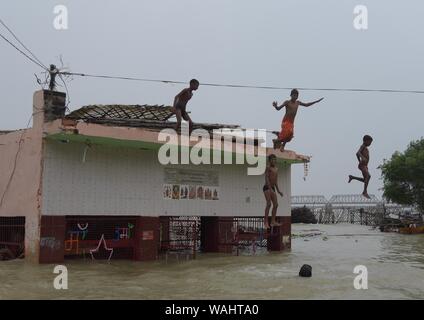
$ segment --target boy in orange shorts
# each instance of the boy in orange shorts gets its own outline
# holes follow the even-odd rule
[[[286,100],[280,107],[275,100],[272,105],[278,110],[280,110],[284,107],[286,107],[286,112],[284,117],[282,121],[282,127],[281,131],[278,136],[278,139],[274,139],[274,150],[280,145],[280,150],[283,151],[286,143],[291,141],[294,135],[294,122],[297,112],[299,106],[309,107],[323,100],[323,98],[309,103],[304,103],[298,100],[299,93],[297,89],[293,89],[290,94],[291,98],[290,100]]]

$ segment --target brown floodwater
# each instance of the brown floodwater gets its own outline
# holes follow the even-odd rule
[[[199,254],[195,260],[171,259],[151,262],[113,261],[111,263],[86,260],[67,261],[64,265],[68,268],[68,290],[56,290],[53,286],[54,279],[57,275],[53,273],[54,265],[34,265],[20,260],[0,262],[0,299],[424,299],[424,235],[403,235],[392,233],[382,233],[369,227],[353,225],[301,225],[293,225],[292,251],[282,253],[272,253],[260,252],[255,255],[236,256],[217,254]],[[365,265],[368,271],[368,290],[356,290],[352,284],[356,275],[352,271],[356,265]],[[302,264],[310,264],[314,270],[311,278],[301,278],[297,275]]]

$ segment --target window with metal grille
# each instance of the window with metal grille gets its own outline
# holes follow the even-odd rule
[[[219,223],[219,245],[222,246],[227,247],[229,252],[235,253],[236,255],[245,254],[256,254],[257,250],[267,247],[267,241],[268,233],[264,226],[264,218],[260,217],[233,217],[235,218],[221,219]]]
[[[200,247],[200,217],[189,217],[180,216],[176,217],[161,217],[161,251],[166,253],[173,252],[177,252],[189,254],[194,258]]]
[[[18,258],[22,258],[24,255],[25,224],[25,217],[0,217],[0,260],[6,260]]]

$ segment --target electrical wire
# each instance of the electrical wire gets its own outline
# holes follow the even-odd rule
[[[47,68],[37,57],[33,52],[29,49],[25,45],[16,35],[6,24],[0,17],[0,22],[12,35],[19,44],[21,44],[22,47],[27,50],[32,57],[39,63],[39,65],[43,66],[44,69],[48,69]]]
[[[61,73],[58,73],[59,78],[60,78],[64,85],[66,92],[67,101],[65,106],[66,110],[70,112],[70,110],[68,106],[69,106],[71,99],[70,101],[70,97],[67,85],[64,79],[63,78]]]
[[[296,87],[300,90],[305,91],[322,91],[345,92],[368,92],[391,93],[424,94],[424,90],[409,90],[387,89],[375,89],[353,88],[324,88],[302,87]],[[170,84],[186,84],[185,81],[166,80],[142,78],[123,76],[116,76],[69,72],[60,72],[58,74],[84,77],[99,78],[121,80],[133,81],[152,82]],[[16,35],[6,24],[0,17],[0,23],[9,31],[19,44],[28,51],[32,58],[22,51],[3,35],[0,32],[0,37],[2,38],[28,59],[42,68],[48,71],[48,69],[36,56]],[[259,85],[226,84],[218,83],[208,83],[206,82],[201,84],[203,86],[220,87],[235,88],[256,89],[279,90],[290,90],[294,87],[265,86]],[[66,84],[61,76],[62,81]]]
[[[424,90],[409,90],[387,89],[375,89],[353,88],[323,88],[301,87],[297,87],[298,90],[307,91],[328,91],[351,92],[369,92],[392,93],[424,94]],[[67,72],[62,72],[62,74],[75,76],[95,78],[122,80],[134,81],[149,82],[163,83],[168,84],[186,84],[187,82],[182,81],[168,80],[152,79],[132,77],[122,76],[118,76],[104,75],[83,73]],[[258,85],[225,84],[213,83],[205,83],[201,83],[202,86],[221,87],[235,88],[256,89],[279,90],[290,90],[295,87],[262,86]]]
[[[43,69],[48,70],[41,64],[29,56],[24,52],[21,50],[16,46],[9,40],[3,35],[0,32],[0,37],[2,38],[13,47],[19,52],[31,61]]]
[[[388,89],[375,89],[353,88],[324,88],[302,87],[296,87],[300,90],[305,91],[322,91],[345,92],[364,92],[395,93],[424,94],[424,90],[410,90]],[[97,78],[121,80],[133,81],[150,82],[170,84],[185,84],[188,82],[182,81],[153,79],[122,76],[117,76],[69,72],[59,72],[59,74],[64,75]],[[263,86],[259,85],[224,84],[216,83],[201,83],[202,86],[221,87],[234,88],[255,89],[278,90],[290,90],[294,87]],[[0,32],[0,37],[2,38],[19,52],[31,61],[48,72],[48,70],[43,63],[19,40],[10,29],[6,27],[23,47],[35,58],[35,60],[22,51],[3,35]],[[0,22],[5,25],[1,20],[0,18]],[[65,81],[61,78],[63,82]]]

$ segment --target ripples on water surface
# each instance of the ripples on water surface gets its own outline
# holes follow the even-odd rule
[[[114,261],[110,263],[83,261],[66,261],[69,273],[69,289],[60,291],[53,289],[53,265],[33,265],[19,261],[0,262],[0,299],[206,299],[419,299],[424,299],[424,235],[404,235],[380,232],[364,226],[348,225],[293,225],[292,251],[281,253],[265,253],[254,256],[200,255],[194,260],[179,262],[172,260],[167,263],[163,260],[152,262]],[[365,265],[368,269],[368,290],[354,290],[353,285],[354,274],[353,270],[356,265]],[[313,278],[299,278],[298,272],[302,264],[310,264],[313,268]]]

